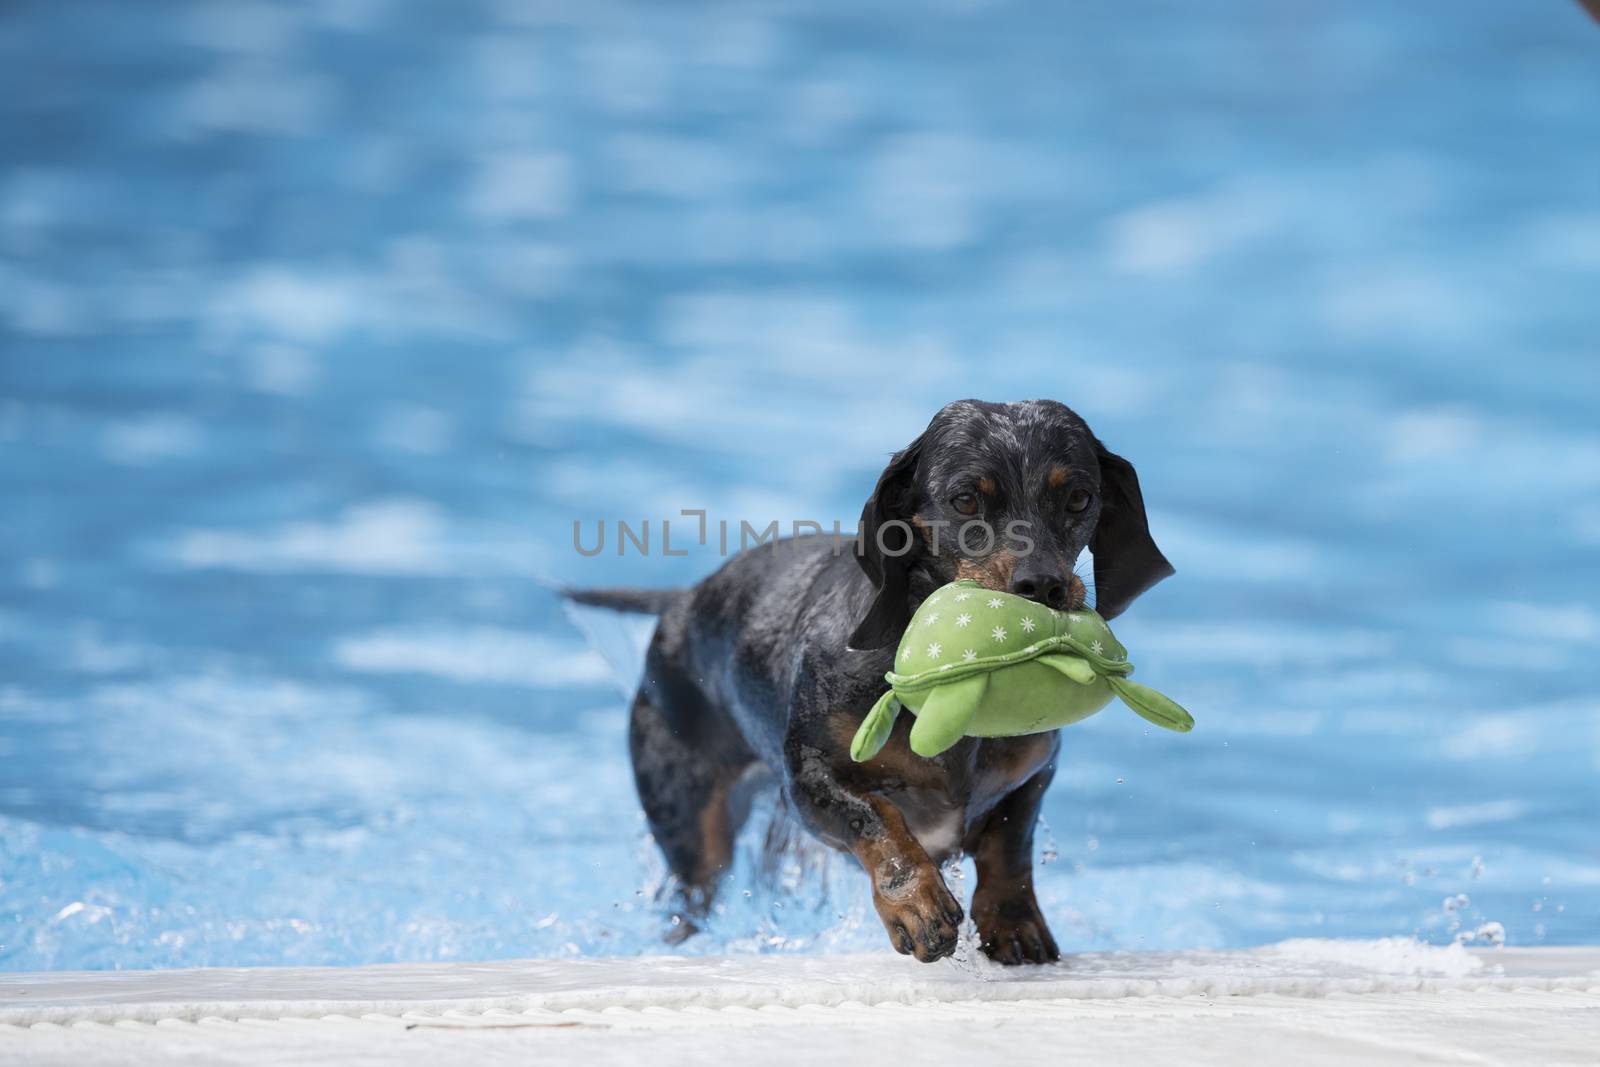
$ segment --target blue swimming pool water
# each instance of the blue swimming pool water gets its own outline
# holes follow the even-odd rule
[[[1139,466],[1156,536],[1179,570],[1118,624],[1144,675],[1193,708],[1200,728],[1176,738],[1114,713],[1073,728],[1045,813],[1040,891],[1063,948],[1240,946],[1292,936],[1504,936],[1517,945],[1600,941],[1600,607],[1600,107],[1600,34],[1571,3],[1083,3],[791,4],[336,3],[14,4],[0,28],[0,345],[0,969],[114,968],[642,953],[661,949],[657,862],[630,790],[621,693],[638,635],[612,619],[580,619],[612,661],[591,650],[549,583],[687,583],[712,569],[715,554],[578,557],[570,525],[708,509],[712,519],[852,521],[883,460],[950,398],[1060,397]],[[754,829],[712,929],[681,952],[883,948],[861,878],[847,863],[803,852],[771,877],[757,873]]]

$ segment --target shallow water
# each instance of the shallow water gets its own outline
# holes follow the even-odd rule
[[[630,789],[621,692],[637,632],[588,616],[613,663],[591,650],[549,584],[685,584],[715,567],[715,553],[659,554],[659,518],[703,506],[714,520],[853,522],[883,460],[956,396],[1061,398],[1138,465],[1156,537],[1179,569],[1117,624],[1144,677],[1191,707],[1200,727],[1179,738],[1110,712],[1073,729],[1045,811],[1040,892],[1063,949],[1237,947],[1302,936],[1498,936],[1519,945],[1600,941],[1599,673],[1600,402],[1600,37],[1571,5],[1244,3],[1225,16],[1149,4],[941,6],[580,4],[566,15],[517,3],[436,5],[350,0],[315,6],[169,4],[153,19],[117,3],[23,5],[0,32],[5,140],[0,194],[0,784],[0,968],[15,969],[363,962],[658,951],[660,871]],[[713,928],[680,951],[808,951],[882,948],[859,872],[820,854],[759,878],[755,826]],[[578,557],[570,524],[649,517],[658,552]]]

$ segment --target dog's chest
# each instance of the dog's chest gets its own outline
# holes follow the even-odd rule
[[[941,862],[960,851],[966,828],[966,814],[964,806],[952,803],[948,797],[911,794],[896,798],[896,803],[900,808],[914,837],[935,862]]]

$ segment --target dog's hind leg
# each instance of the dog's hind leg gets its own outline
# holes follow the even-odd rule
[[[701,714],[716,715],[710,707],[682,707],[682,703],[701,704],[697,694],[675,693],[658,685],[642,687],[633,704],[629,732],[629,745],[637,790],[653,836],[674,876],[674,927],[668,937],[675,942],[693,934],[712,904],[720,877],[732,863],[735,839],[749,811],[751,795],[759,784],[750,772],[755,757],[729,734],[712,740],[689,722]],[[671,708],[661,706],[668,700],[676,702]]]

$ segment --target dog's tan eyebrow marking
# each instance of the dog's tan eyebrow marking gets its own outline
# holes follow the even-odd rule
[[[996,482],[992,477],[985,475],[978,480],[978,489],[986,496],[993,496],[996,491]]]
[[[1058,464],[1053,464],[1048,471],[1047,482],[1050,487],[1057,488],[1067,483],[1074,473],[1074,469]]]

